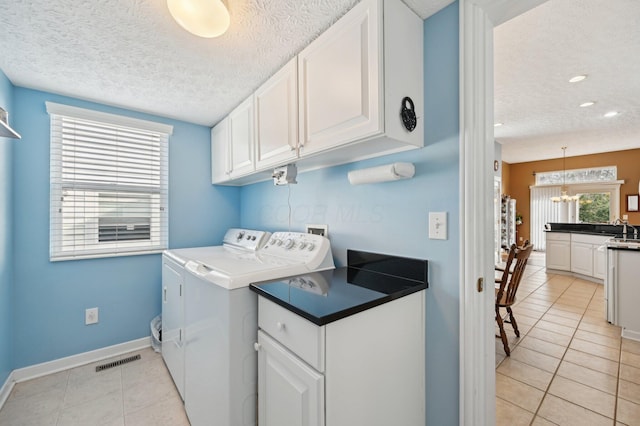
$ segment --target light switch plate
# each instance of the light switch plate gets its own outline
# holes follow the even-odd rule
[[[429,239],[434,239],[447,240],[447,212],[429,212]]]

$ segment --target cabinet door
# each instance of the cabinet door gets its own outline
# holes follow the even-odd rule
[[[183,335],[184,319],[183,296],[183,269],[174,263],[168,260],[163,258],[162,275],[162,285],[163,289],[162,300],[162,354],[168,369],[183,400],[184,398],[184,358]]]
[[[233,178],[245,175],[253,172],[255,168],[253,147],[254,139],[253,112],[253,96],[241,103],[228,117],[229,121],[230,139],[230,158],[231,164],[230,177]]]
[[[558,241],[547,239],[546,244],[546,268],[567,271],[571,271],[571,246],[569,241]]]
[[[602,279],[604,280],[606,276],[606,261],[607,251],[605,245],[599,246],[595,245],[592,247],[593,251],[593,276],[596,278]]]
[[[571,271],[588,276],[593,276],[593,260],[592,245],[585,243],[577,243],[571,242]]]
[[[261,426],[324,426],[324,377],[299,359],[263,332],[259,330],[258,335],[259,348],[258,353],[258,417]]]
[[[211,153],[212,175],[212,184],[223,182],[229,179],[229,145],[230,141],[229,134],[229,121],[227,117],[211,129]]]
[[[255,108],[256,168],[261,169],[278,164],[282,164],[297,158],[298,134],[297,61],[295,57],[255,92],[254,104]]]
[[[382,78],[382,44],[381,17],[377,0],[365,0],[358,4],[340,20],[314,41],[298,55],[298,75],[300,107],[300,134],[301,156],[326,149],[377,134],[384,131],[380,105]]]

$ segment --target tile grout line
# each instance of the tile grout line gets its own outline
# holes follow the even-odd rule
[[[549,394],[549,390],[553,382],[557,375],[559,369],[564,359],[575,334],[577,331],[581,320],[584,315],[584,311],[570,339],[558,364],[553,374],[551,379],[548,384],[542,398],[539,403],[535,413],[529,426],[531,426],[535,420],[545,399]],[[569,290],[576,280],[574,279],[571,283],[556,299],[556,301]],[[549,420],[542,416],[541,416],[539,417]],[[585,310],[586,312],[586,307]],[[566,401],[569,402],[571,401]]]
[[[590,297],[589,300],[580,317],[569,342],[564,351],[562,358],[560,358],[560,361],[553,374],[551,380],[547,386],[547,388],[544,393],[543,397],[540,402],[532,419],[531,424],[535,421],[535,419],[538,415],[539,410],[545,398],[548,394],[549,389],[551,385],[551,384],[557,375],[560,366],[564,360],[564,358],[571,344],[571,343],[575,337],[576,332],[579,330],[579,326],[582,322],[583,319],[585,315],[588,310],[589,305],[591,304],[597,292],[597,287],[596,287]],[[559,299],[567,292],[578,279],[574,278],[564,291],[557,296],[552,304],[534,324],[535,325],[531,326],[530,330],[534,328],[537,323],[541,320],[544,315],[546,315],[551,308],[557,301]],[[554,397],[556,397],[563,400],[564,401],[569,403],[580,407],[586,409],[591,412],[598,414],[599,415],[603,415],[599,413],[582,406],[578,404],[576,404],[563,398],[558,397],[554,395]],[[539,286],[533,291],[523,298],[522,301],[526,300],[528,296],[532,294],[536,291],[543,285],[548,282],[552,280],[551,279],[546,281]],[[597,390],[601,391],[600,389],[594,388],[591,386],[580,383],[581,382],[575,382],[591,388]],[[521,382],[519,383],[524,383],[525,385],[532,386],[528,384],[520,381],[509,376],[506,376],[514,380]],[[534,349],[529,349],[533,351],[540,353],[544,355],[551,356],[549,355],[538,351]],[[520,342],[519,340],[518,344],[514,345],[514,350],[516,346],[517,347]],[[521,361],[523,364],[530,365],[528,363]],[[524,338],[527,334],[528,336],[528,331],[523,337]],[[589,342],[590,343],[596,344],[597,343]],[[581,366],[581,367],[585,368],[589,367],[585,367]],[[564,379],[563,375],[558,377],[563,377]],[[570,379],[566,379],[572,381],[574,381]],[[531,366],[537,368],[539,367]],[[614,417],[615,415],[615,410],[614,412]],[[599,333],[595,333],[593,334],[597,334]],[[547,343],[551,343],[553,342],[549,342]],[[596,371],[598,370],[594,370],[592,371]],[[543,418],[545,417],[539,416]],[[592,369],[589,368],[591,371]],[[497,370],[496,373],[498,373]],[[545,420],[547,420],[546,417]]]
[[[590,299],[589,303],[585,309],[571,338],[563,356],[558,365],[548,386],[537,410],[531,423],[532,424],[536,416],[538,416],[538,412],[544,400],[549,393],[548,392],[552,382],[557,376],[557,372],[560,366],[564,360],[564,358],[572,342],[575,337],[575,334],[578,330],[579,325],[581,324],[588,308],[591,303],[597,292],[597,288],[592,295]],[[600,413],[583,406],[567,400],[561,397],[551,394],[553,396],[566,402],[577,406],[587,410],[591,412],[602,416],[611,419],[614,426],[616,421],[615,419],[616,415],[617,399],[617,388],[619,385],[619,373],[618,373],[616,389],[616,394],[614,397],[614,418],[612,419],[607,416],[605,416]],[[565,378],[566,379],[590,388],[597,390],[602,391],[589,385],[582,384],[584,383],[577,382],[571,379]],[[620,362],[617,370],[619,371],[620,367]],[[541,416],[540,416],[546,420],[549,420]],[[592,341],[588,343],[593,343]],[[592,371],[597,371],[596,369]],[[563,377],[562,375],[558,377]],[[608,392],[603,392],[609,394]],[[583,368],[589,368],[585,367]]]

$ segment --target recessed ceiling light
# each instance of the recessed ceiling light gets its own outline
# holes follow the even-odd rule
[[[582,81],[587,78],[587,75],[579,75],[572,77],[569,81],[570,83],[574,83]]]
[[[593,106],[595,103],[595,101],[587,101],[589,102],[585,102],[579,105],[581,107],[586,107]]]
[[[494,124],[494,127],[498,127],[503,126],[503,123],[502,122],[498,122]]]
[[[610,118],[615,116],[619,114],[619,112],[617,111],[611,111],[604,114],[604,117]]]

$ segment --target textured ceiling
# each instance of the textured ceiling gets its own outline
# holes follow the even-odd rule
[[[229,31],[219,38],[209,39],[198,38],[183,30],[170,16],[164,0],[28,0],[18,1],[0,0],[0,67],[14,85],[41,90],[211,126],[219,121],[272,74],[354,5],[359,0],[226,0],[232,20]],[[406,4],[424,19],[454,0],[405,0]]]
[[[505,123],[495,129],[495,137],[502,145],[503,160],[510,163],[562,157],[561,146],[567,146],[567,156],[572,156],[636,148],[640,147],[640,0],[550,0],[536,8],[497,27],[494,32],[495,76],[495,121]],[[569,84],[568,79],[579,74],[587,74],[589,78],[579,83]],[[621,115],[611,118],[604,118],[603,113],[613,110],[620,111]],[[577,106],[586,101],[597,101],[594,106],[583,108]]]

